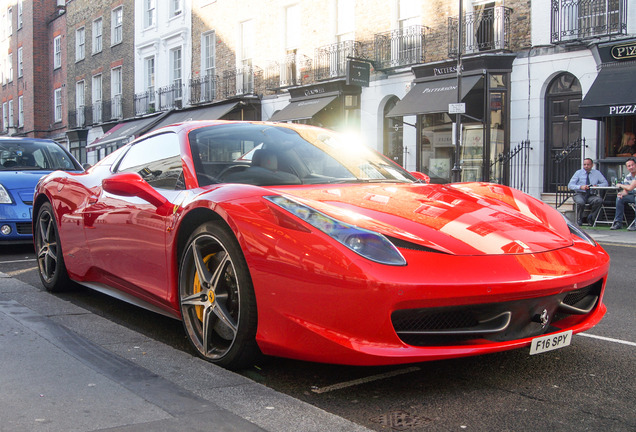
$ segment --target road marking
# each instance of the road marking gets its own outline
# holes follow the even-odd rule
[[[596,240],[599,244],[608,246],[623,247],[632,248],[636,248],[636,245],[614,242],[600,240]]]
[[[34,258],[32,259],[15,260],[9,261],[0,261],[0,264],[20,263],[25,262],[33,262],[37,260]]]
[[[11,277],[12,277],[29,272],[38,269],[37,265],[36,267],[35,267],[24,269],[8,272],[4,273],[6,274]]]
[[[593,335],[585,333],[579,333],[579,335],[597,339],[628,345],[632,346],[636,346],[636,343],[613,338],[606,337]]]
[[[359,379],[344,382],[328,386],[321,388],[313,388],[311,391],[319,394],[341,389],[371,382],[404,374],[405,374],[421,370],[419,367],[412,367],[382,374],[375,375]]]

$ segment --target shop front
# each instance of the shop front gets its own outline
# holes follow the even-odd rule
[[[357,85],[348,85],[344,79],[289,89],[290,103],[282,109],[274,113],[269,120],[274,121],[309,124],[340,131],[349,130],[359,130],[360,120],[360,103],[361,87]]]
[[[507,54],[470,56],[463,60],[460,101],[465,107],[465,113],[461,115],[461,130],[460,153],[461,181],[488,181],[491,177],[491,167],[498,155],[509,149],[509,100],[510,74],[515,55]],[[450,183],[455,162],[455,128],[458,123],[456,114],[449,114],[449,105],[458,102],[458,80],[456,62],[451,61],[424,65],[412,68],[415,76],[411,89],[401,101],[388,113],[388,117],[399,117],[416,116],[415,124],[403,123],[417,128],[416,157],[417,170],[428,174],[435,183]]]
[[[623,178],[626,173],[625,166],[625,161],[636,153],[636,148],[627,149],[623,148],[627,137],[636,132],[636,88],[634,82],[636,75],[636,39],[600,44],[594,47],[593,51],[600,66],[598,75],[579,106],[579,117],[598,120],[598,163],[599,167],[608,180]]]

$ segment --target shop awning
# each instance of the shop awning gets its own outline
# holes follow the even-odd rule
[[[387,117],[397,117],[420,114],[424,114],[448,112],[449,104],[457,102],[457,78],[447,79],[417,83],[395,107],[388,113]],[[482,77],[482,75],[471,75],[473,76],[462,77],[462,99],[472,90]]]
[[[308,119],[311,118],[320,111],[327,107],[333,101],[339,97],[337,96],[330,96],[328,97],[314,98],[310,99],[294,101],[273,115],[270,119],[272,121],[288,121]]]
[[[151,130],[155,130],[164,126],[187,121],[196,120],[216,120],[221,118],[225,115],[234,110],[240,102],[236,100],[236,102],[221,104],[199,108],[177,111],[171,113],[164,118],[157,124],[153,126]]]
[[[86,147],[89,149],[93,150],[95,149],[113,145],[119,146],[125,144],[133,139],[153,122],[157,121],[157,116],[152,116],[120,123],[112,128],[103,136]]]
[[[636,115],[636,87],[633,83],[636,75],[636,66],[617,66],[603,68],[600,72],[582,101],[579,106],[579,116],[583,118],[598,118],[616,116]]]

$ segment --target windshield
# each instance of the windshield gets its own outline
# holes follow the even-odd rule
[[[357,137],[345,135],[323,129],[301,125],[242,124],[234,123],[197,129],[190,133],[189,140],[200,184],[228,182],[262,185],[311,184],[378,182],[412,182],[417,180],[404,169],[361,143]]]
[[[20,171],[33,170],[45,170],[49,171],[60,170],[75,170],[79,169],[70,156],[59,146],[55,142],[20,140],[10,140],[5,141],[0,141],[0,170]]]

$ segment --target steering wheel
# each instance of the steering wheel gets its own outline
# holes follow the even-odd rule
[[[238,172],[243,171],[249,167],[250,166],[244,165],[232,165],[227,167],[220,172],[217,177],[220,181],[222,181],[226,175],[236,172]]]

